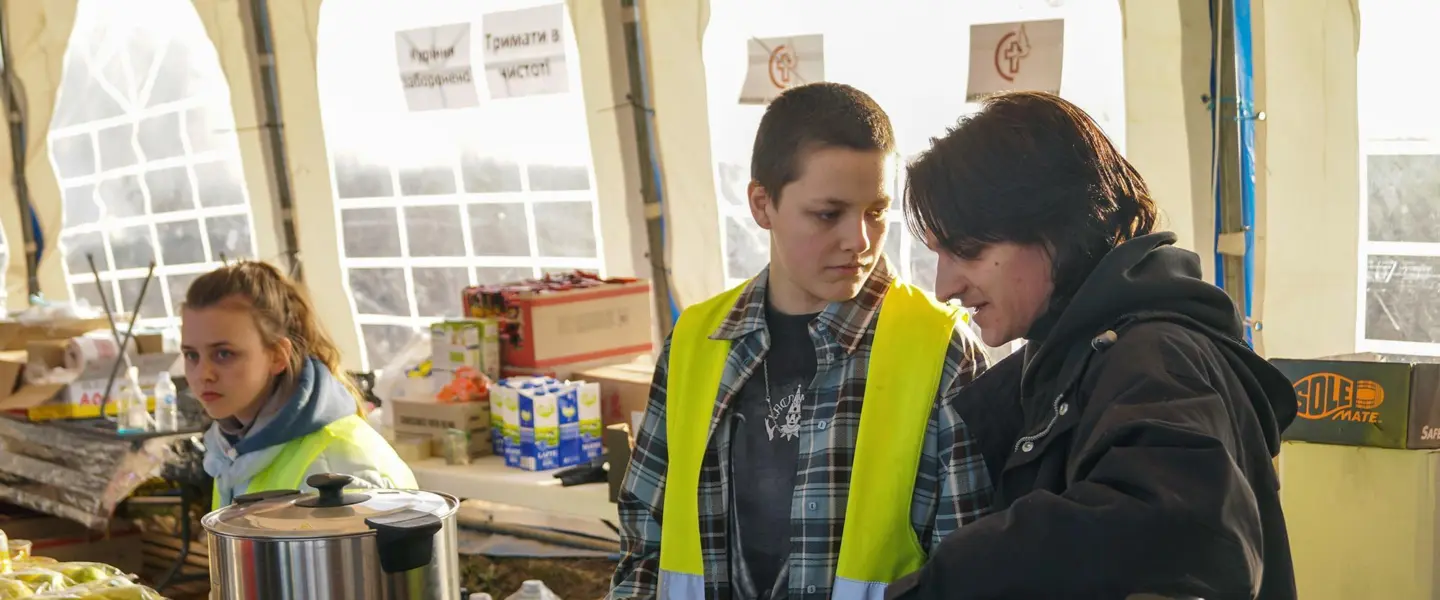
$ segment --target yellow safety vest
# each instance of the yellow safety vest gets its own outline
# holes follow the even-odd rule
[[[360,416],[350,415],[334,422],[319,430],[287,442],[271,463],[253,477],[246,489],[246,493],[288,489],[299,490],[309,467],[325,450],[338,441],[344,440],[352,442],[352,447],[362,450],[363,460],[401,489],[414,489],[418,487],[412,472],[393,450],[389,443]],[[218,483],[212,490],[212,511],[220,509]]]
[[[881,598],[887,584],[922,567],[927,557],[910,522],[913,492],[925,434],[944,367],[944,357],[959,318],[957,309],[937,303],[920,289],[896,281],[884,297],[870,355],[859,430],[848,495],[840,554],[831,597],[838,600]],[[676,324],[671,341],[668,369],[666,420],[668,463],[664,494],[660,565],[660,599],[703,599],[705,577],[699,529],[698,490],[702,459],[709,442],[713,415],[731,342],[709,338],[730,312],[742,292],[744,285],[685,310]]]

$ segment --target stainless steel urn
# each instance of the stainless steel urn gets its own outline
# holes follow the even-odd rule
[[[208,536],[212,598],[243,600],[262,598],[268,600],[375,600],[456,599],[461,597],[456,525],[457,499],[446,494],[409,490],[345,490],[354,480],[347,475],[321,474],[312,476],[305,482],[319,492],[303,494],[293,490],[278,490],[238,496],[232,505],[206,515],[202,520]]]

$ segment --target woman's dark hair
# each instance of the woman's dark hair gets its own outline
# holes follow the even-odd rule
[[[963,258],[975,258],[990,243],[1042,244],[1051,255],[1056,299],[1069,298],[1108,251],[1128,239],[1153,232],[1158,215],[1143,178],[1111,143],[1092,118],[1077,106],[1051,93],[1013,92],[987,98],[979,112],[963,118],[942,137],[932,139],[932,146],[909,165],[905,204],[908,224],[920,237],[932,236],[937,248],[946,249]]]

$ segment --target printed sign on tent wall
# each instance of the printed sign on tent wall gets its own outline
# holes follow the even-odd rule
[[[564,4],[553,4],[533,8],[486,14],[483,19],[486,82],[492,98],[496,99],[549,94],[567,93],[569,81],[566,53],[562,35]]]
[[[785,90],[796,86],[824,80],[823,35],[809,35],[774,38],[751,38],[748,43],[748,62],[747,71],[740,95],[739,104],[765,105]]]
[[[1064,32],[1063,19],[972,25],[970,36],[970,53],[967,101],[976,102],[989,95],[1005,91],[1043,91],[1059,94],[1062,73]]]
[[[478,105],[478,91],[474,83],[471,61],[471,26],[468,22],[396,32],[396,50],[401,82],[409,110],[420,111],[474,107]]]

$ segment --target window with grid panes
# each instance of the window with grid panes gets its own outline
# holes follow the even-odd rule
[[[63,75],[48,136],[50,159],[61,188],[64,217],[58,243],[72,297],[101,307],[101,294],[88,263],[91,256],[113,310],[134,310],[151,259],[156,262],[156,274],[139,308],[141,325],[174,325],[189,282],[228,259],[255,257],[251,212],[243,180],[228,86],[213,46],[192,4],[183,0],[154,0],[138,3],[80,0],[63,65]]]
[[[1417,72],[1397,57],[1440,57],[1440,42],[1430,35],[1428,24],[1440,21],[1440,0],[1367,0],[1360,5],[1364,12],[1357,63],[1361,149],[1361,234],[1357,344],[1360,350],[1409,355],[1440,355],[1440,305],[1434,301],[1440,291],[1440,114],[1435,113],[1432,100],[1440,91],[1440,80],[1429,71]]]
[[[1065,55],[1061,94],[1090,112],[1122,151],[1124,146],[1124,105],[1121,15],[1117,0],[1007,0],[994,2],[934,0],[891,4],[881,11],[866,3],[834,3],[817,0],[739,0],[712,4],[703,46],[712,144],[727,288],[753,276],[768,263],[768,233],[755,224],[747,206],[746,189],[749,182],[749,156],[764,107],[737,103],[747,67],[747,39],[823,34],[826,80],[853,85],[873,97],[888,114],[896,133],[897,149],[907,162],[929,147],[929,141],[979,106],[965,102],[970,24],[1057,18],[1065,19]],[[905,226],[901,205],[904,183],[904,168],[897,168],[885,252],[908,281],[927,290],[933,288],[937,258]]]
[[[600,270],[603,266],[587,126],[579,76],[580,62],[572,39],[566,39],[569,93],[492,100],[484,84],[482,44],[484,14],[553,3],[533,0],[491,1],[478,10],[470,4],[431,0],[392,5],[333,0],[322,5],[317,61],[320,94],[341,240],[341,255],[368,368],[379,368],[430,322],[461,315],[461,290],[468,285],[505,282],[576,269]],[[477,107],[431,111],[409,111],[397,73],[396,32],[463,22],[471,22],[472,60],[480,102]],[[573,31],[567,11],[563,31]]]

